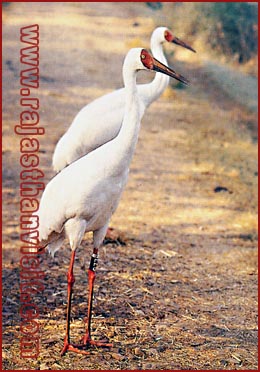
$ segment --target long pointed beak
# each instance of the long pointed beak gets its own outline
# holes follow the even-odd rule
[[[157,60],[158,59],[153,58],[153,63],[152,70],[163,73],[187,85],[189,84],[189,80],[184,77],[162,63]]]
[[[192,51],[192,52],[196,53],[196,52],[193,48],[183,41],[178,38],[174,36],[173,35],[173,40],[172,38],[171,42],[181,46],[187,49]]]

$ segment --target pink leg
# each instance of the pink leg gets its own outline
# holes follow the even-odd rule
[[[70,343],[70,322],[71,304],[71,300],[73,285],[75,281],[75,278],[73,274],[73,268],[75,257],[75,251],[72,251],[71,255],[71,259],[69,267],[67,276],[68,282],[68,295],[67,310],[66,329],[66,333],[64,341],[64,345],[60,355],[64,355],[67,351],[73,351],[77,353],[87,354],[88,355],[89,353],[85,351],[79,349],[71,344]]]
[[[86,328],[86,333],[83,339],[84,346],[85,345],[92,345],[106,347],[111,347],[114,345],[112,344],[101,341],[93,341],[91,338],[91,325],[92,311],[93,301],[94,287],[95,275],[96,277],[95,271],[97,266],[98,258],[98,249],[94,247],[93,251],[88,272],[89,289],[88,310]]]

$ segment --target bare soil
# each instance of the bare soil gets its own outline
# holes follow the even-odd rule
[[[149,47],[149,37],[155,26],[162,24],[168,4],[162,10],[154,11],[141,3],[10,3],[3,10],[3,218],[3,370],[67,370],[72,369],[83,370],[184,369],[257,370],[257,117],[254,106],[249,101],[253,94],[250,80],[250,93],[242,100],[229,92],[228,83],[222,88],[223,66],[212,72],[198,54],[173,53],[177,48],[169,44],[166,49],[170,64],[192,81],[187,89],[173,82],[160,99],[151,106],[144,117],[128,183],[119,207],[111,221],[116,236],[112,242],[107,241],[100,253],[95,290],[93,333],[95,339],[107,338],[115,345],[110,349],[91,349],[89,357],[68,352],[64,357],[60,356],[65,330],[66,296],[66,276],[70,255],[68,244],[52,258],[46,253],[41,258],[41,267],[45,274],[45,291],[34,299],[41,309],[41,347],[38,359],[21,359],[19,351],[20,324],[19,311],[19,247],[19,140],[12,129],[19,119],[19,75],[20,27],[38,22],[40,26],[40,87],[35,93],[40,99],[41,124],[46,128],[46,135],[41,138],[40,165],[46,176],[46,183],[52,177],[51,158],[56,142],[68,127],[79,109],[99,95],[122,86],[121,67],[124,56],[129,48],[134,46]],[[75,269],[76,278],[72,312],[72,333],[74,342],[78,342],[83,334],[87,305],[87,271],[91,250],[91,236],[87,235],[77,253]],[[241,72],[237,88],[244,92],[248,86],[248,77]],[[142,74],[140,81],[148,81],[153,77]],[[229,79],[230,66],[225,72],[225,82]]]

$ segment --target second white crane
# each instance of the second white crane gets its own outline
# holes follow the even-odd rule
[[[57,143],[53,156],[53,167],[56,172],[60,171],[69,164],[116,137],[121,127],[124,115],[125,107],[125,88],[121,88],[96,99],[81,109],[66,132]],[[158,72],[151,83],[145,84],[141,84],[137,86],[140,103],[139,115],[141,120],[144,113],[148,106],[161,95],[168,85],[169,81],[169,77]],[[163,51],[163,43],[167,42],[174,43],[195,52],[193,48],[173,35],[166,27],[157,27],[153,32],[151,38],[151,49],[154,57],[167,66],[167,61]]]

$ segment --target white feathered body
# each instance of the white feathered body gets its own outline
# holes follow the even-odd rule
[[[101,151],[98,149],[76,161],[54,177],[47,186],[44,192],[41,200],[39,212],[40,224],[40,240],[47,240],[52,232],[61,233],[64,227],[65,222],[73,218],[82,219],[87,222],[85,231],[94,231],[99,229],[106,224],[113,214],[117,207],[123,190],[127,181],[129,167],[127,163],[120,170],[113,171],[113,165],[111,157],[111,147],[107,144]],[[44,207],[48,205],[48,208]]]
[[[58,172],[79,158],[93,151],[99,147],[115,138],[119,133],[124,117],[126,96],[124,88],[117,90],[96,99],[89,104],[82,108],[74,119],[71,125],[65,134],[60,139],[56,146],[53,157],[53,166],[55,171]],[[140,98],[139,103],[140,120],[141,120],[145,111],[145,106],[142,100]]]

